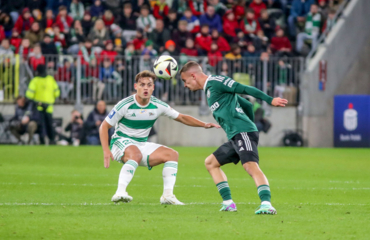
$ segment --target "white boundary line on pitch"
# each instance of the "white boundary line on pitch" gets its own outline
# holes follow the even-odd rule
[[[62,183],[33,183],[35,182],[27,183],[16,183],[2,182],[0,185],[29,185],[33,186],[38,185],[59,186],[79,186],[86,187],[84,186],[93,187],[115,186],[117,186],[117,184],[81,184],[72,183],[68,184]],[[346,188],[333,187],[323,188],[311,188],[289,187],[280,187],[276,186],[278,187],[272,187],[275,189],[282,189],[303,190],[370,190],[370,187],[357,188],[350,188],[352,187]],[[207,188],[212,186],[196,185],[175,185],[175,187],[197,187],[201,188],[203,187]],[[130,184],[130,186],[146,186],[157,187],[161,187],[164,185],[159,185],[151,184],[153,185],[143,184],[138,184],[132,183],[134,184]],[[237,186],[236,186],[232,186],[232,188],[241,188]]]
[[[113,206],[117,204],[113,203],[89,203],[85,202],[81,203],[21,203],[16,202],[12,203],[0,203],[0,206],[107,206],[111,205]],[[320,205],[329,206],[366,206],[370,205],[370,204],[348,203],[297,203],[293,206],[300,205],[312,205],[316,206]],[[209,202],[211,203],[197,202],[192,202],[190,203],[185,203],[185,205],[219,205],[222,203],[215,203]],[[236,204],[241,205],[258,205],[261,203],[249,202],[236,202]],[[130,204],[133,205],[162,205],[159,203],[133,203],[135,204]],[[292,203],[283,203],[281,204],[288,205],[292,205]],[[279,205],[279,203],[276,204]],[[124,204],[126,203],[121,203]]]

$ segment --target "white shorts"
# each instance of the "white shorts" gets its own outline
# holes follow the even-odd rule
[[[123,163],[122,158],[124,155],[125,149],[129,146],[133,145],[137,146],[142,154],[142,158],[140,162],[139,166],[143,166],[148,168],[149,170],[153,167],[150,167],[149,162],[149,156],[156,150],[163,145],[158,144],[150,142],[137,142],[131,139],[127,138],[118,138],[112,143],[111,144],[111,153],[113,154],[114,160],[118,162]]]

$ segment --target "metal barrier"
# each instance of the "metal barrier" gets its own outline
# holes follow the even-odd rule
[[[20,61],[19,56],[7,55],[2,55],[4,56],[0,56],[0,102],[14,102],[14,99],[18,96],[19,92],[19,76],[20,70],[19,72]]]
[[[31,59],[18,61],[18,65],[13,63],[13,75],[8,74],[7,81],[0,79],[12,92],[13,98],[19,94],[24,95],[27,85],[34,75],[37,65],[44,62],[47,67],[48,74],[54,76],[61,90],[61,94],[55,103],[74,104],[78,105],[85,104],[90,104],[102,99],[111,104],[134,93],[134,80],[137,73],[144,70],[151,70],[155,59],[142,56],[133,56],[129,58],[121,56],[102,58],[98,56],[88,59],[74,55],[58,55],[54,56],[44,55],[43,60],[33,61]],[[183,56],[175,57],[179,65],[179,70],[187,61],[192,60],[199,62],[206,74],[215,74],[226,75],[243,84],[256,87],[270,95],[288,98],[292,104],[298,104],[298,88],[301,74],[304,67],[304,59],[300,57],[296,58],[277,58],[266,55],[263,59],[258,57],[240,58],[233,60],[224,58],[190,57]],[[155,84],[154,96],[166,102],[182,105],[205,105],[205,98],[202,91],[192,92],[185,88],[178,74],[174,80],[157,80]],[[6,99],[10,99],[8,94]]]

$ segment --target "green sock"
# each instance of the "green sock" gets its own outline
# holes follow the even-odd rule
[[[227,181],[222,181],[224,182],[221,182],[217,184],[216,185],[221,196],[224,202],[225,201],[233,199],[231,197],[231,192]]]
[[[261,185],[257,187],[259,198],[260,196],[261,202],[266,201],[271,202],[271,196],[270,187],[267,185]]]

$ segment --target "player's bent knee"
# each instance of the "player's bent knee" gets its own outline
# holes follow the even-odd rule
[[[178,161],[179,157],[179,153],[176,151],[172,149],[171,153],[171,157],[169,158],[172,158],[168,161]]]
[[[217,161],[217,160],[212,153],[211,155],[206,158],[205,161],[205,165],[208,170],[216,167],[215,161],[216,163]]]
[[[174,161],[177,162],[179,157],[179,156],[178,152],[172,149],[167,149],[163,155],[163,163],[170,161]]]
[[[124,155],[124,159],[123,161],[125,162],[129,160],[133,160],[137,162],[137,163],[141,163],[140,162],[142,158],[142,155],[139,149],[135,146],[129,146],[126,150]]]
[[[247,162],[243,164],[244,169],[246,170],[248,174],[252,176],[256,174],[262,173],[261,169],[259,168],[258,163],[254,162]]]

